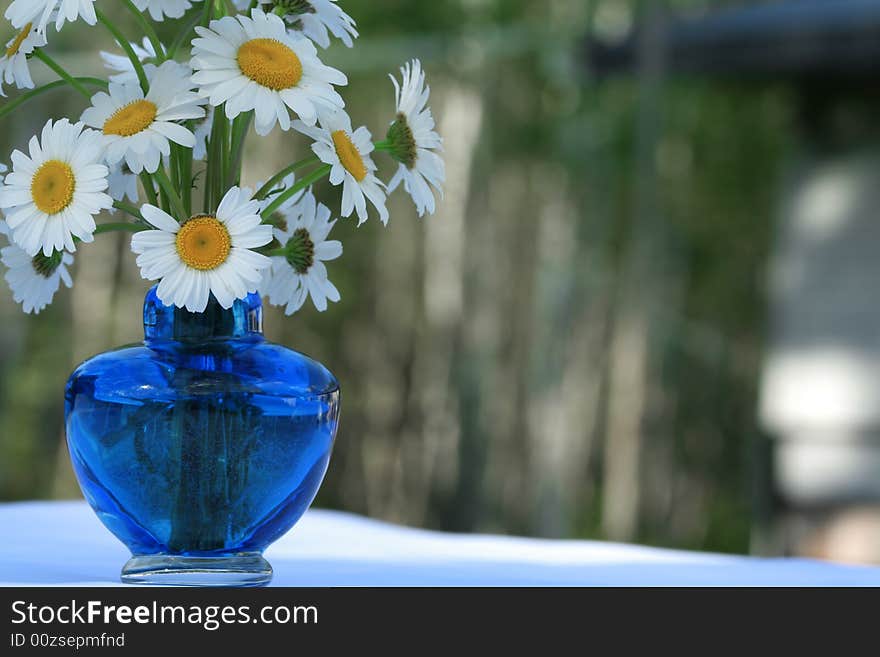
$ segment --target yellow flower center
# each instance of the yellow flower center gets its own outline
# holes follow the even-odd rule
[[[18,53],[24,41],[30,33],[32,29],[32,23],[28,23],[9,45],[6,51],[6,57],[11,58]]]
[[[67,163],[57,160],[51,160],[44,163],[34,174],[31,185],[31,192],[34,203],[40,211],[50,215],[56,214],[67,208],[73,200],[75,188],[75,178],[73,170]]]
[[[257,38],[246,42],[239,49],[237,56],[237,62],[242,73],[252,80],[265,87],[278,91],[294,87],[302,80],[303,70],[302,63],[294,51],[283,43],[275,39],[267,38]]]
[[[108,118],[103,127],[103,134],[108,135],[115,135],[126,137],[136,135],[152,125],[158,113],[158,108],[153,102],[143,99],[133,102],[121,108]]]
[[[363,158],[350,137],[344,130],[338,130],[332,133],[332,137],[335,149],[342,165],[358,182],[362,182],[368,175],[368,171]]]
[[[215,269],[226,262],[231,251],[232,245],[231,237],[225,225],[212,215],[200,215],[192,218],[182,226],[176,237],[176,246],[177,252],[183,262],[191,268],[203,271],[209,271]]]

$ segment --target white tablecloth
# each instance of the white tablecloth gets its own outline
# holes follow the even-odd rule
[[[456,535],[399,527],[343,513],[311,510],[290,533],[273,545],[265,554],[276,570],[273,585],[320,587],[353,586],[828,586],[880,586],[880,568],[850,567],[806,560],[748,558],[676,551],[590,541],[561,541],[475,535]],[[36,585],[117,586],[119,570],[130,554],[101,524],[84,502],[0,504],[0,586]]]

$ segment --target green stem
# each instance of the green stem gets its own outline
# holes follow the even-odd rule
[[[192,215],[192,203],[193,181],[192,171],[193,159],[192,150],[181,147],[180,164],[181,191],[183,195],[183,200],[188,217]]]
[[[145,171],[140,174],[141,182],[148,200],[150,204],[159,208],[159,204],[154,182],[152,176]]]
[[[197,12],[194,12],[191,18],[185,26],[178,34],[167,52],[167,59],[174,59],[176,56],[178,51],[188,37],[192,35],[196,25],[199,25],[202,19],[202,15]]]
[[[204,27],[208,26],[213,16],[213,3],[209,0],[205,0],[203,12],[201,18],[200,24]]]
[[[382,151],[388,151],[392,150],[392,143],[387,140],[383,141],[374,143],[375,150]]]
[[[224,17],[228,15],[228,8],[225,0],[214,0],[214,18],[220,18]]]
[[[90,100],[92,95],[77,79],[72,76],[58,63],[41,49],[36,49],[33,54],[36,58],[40,60],[56,73],[63,80],[72,86],[86,98]]]
[[[290,165],[271,178],[257,191],[254,197],[255,199],[262,200],[279,183],[288,175],[311,163],[316,163],[320,160],[316,155],[312,155]]]
[[[160,186],[159,191],[160,208],[164,211],[172,215],[176,214],[176,212],[171,206],[171,201],[166,192],[165,189]]]
[[[230,122],[225,116],[224,111],[224,119],[220,145],[220,164],[219,175],[217,181],[218,188],[215,200],[219,203],[226,191],[226,180],[230,166]]]
[[[43,85],[24,94],[5,104],[0,109],[0,119],[16,110],[19,107],[31,100],[49,91],[65,86],[70,83],[63,79]],[[87,77],[78,77],[74,79],[83,84],[87,84],[103,88],[107,88],[107,82],[97,78]]]
[[[135,18],[141,28],[151,43],[156,54],[159,64],[167,58],[165,51],[155,31],[150,23],[144,16],[141,11],[137,8],[131,0],[122,0],[129,11]]]
[[[97,235],[112,232],[141,232],[149,229],[143,226],[132,223],[120,223],[109,223],[98,225],[93,235]]]
[[[184,204],[168,178],[163,168],[161,166],[153,175],[162,190],[169,199],[174,210],[178,215],[178,219],[182,221],[188,218]]]
[[[210,136],[210,145],[208,158],[206,161],[206,184],[209,190],[208,200],[206,202],[205,212],[211,212],[214,210],[217,202],[216,195],[218,186],[216,182],[218,167],[222,168],[221,143],[219,123],[222,119],[221,115],[223,111],[223,106],[215,108]],[[212,4],[211,0],[206,0],[206,4]]]
[[[205,211],[211,213],[222,197],[222,179],[225,171],[224,162],[224,150],[225,136],[228,130],[228,121],[225,115],[225,109],[222,105],[214,110],[213,122],[209,145],[209,155],[207,161],[207,174],[205,183],[207,192],[205,203]]]
[[[209,214],[213,211],[211,209],[212,197],[212,182],[210,176],[210,166],[207,163],[203,171],[203,212]],[[209,140],[207,157],[210,159],[213,155],[213,149]]]
[[[261,215],[264,221],[269,220],[274,212],[278,210],[285,202],[300,192],[328,175],[332,169],[331,165],[324,165],[301,180],[291,188],[279,194],[275,200],[263,211]]]
[[[132,217],[142,222],[145,222],[145,220],[138,208],[130,204],[123,201],[114,201],[114,207],[128,214]]]
[[[169,157],[170,175],[170,180],[175,188],[182,191],[182,187],[180,183],[180,168],[179,164],[178,151],[177,152],[178,145],[170,141],[169,146],[170,153]]]
[[[171,163],[172,181],[179,192],[188,216],[191,214],[189,199],[191,195],[191,182],[184,173],[186,160],[191,160],[190,150],[177,144],[171,143]]]
[[[251,111],[239,115],[233,122],[232,139],[232,156],[229,169],[226,176],[226,186],[229,187],[240,184],[242,163],[244,150],[244,145],[254,113]]]
[[[149,83],[143,66],[130,44],[128,40],[112,23],[104,14],[101,10],[95,7],[96,15],[98,19],[114,37],[119,45],[127,55],[134,68],[141,87],[145,95],[149,92]]]

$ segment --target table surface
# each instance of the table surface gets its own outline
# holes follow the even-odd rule
[[[677,551],[600,542],[532,539],[496,536],[447,534],[396,526],[344,513],[311,509],[292,531],[270,547],[266,554],[275,571],[274,586],[334,587],[343,586],[880,586],[880,568],[853,567],[800,559],[764,559]],[[118,574],[129,553],[103,526],[84,502],[31,502],[0,505],[0,586],[119,586]]]

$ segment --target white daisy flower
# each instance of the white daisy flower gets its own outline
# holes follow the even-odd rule
[[[0,208],[7,211],[6,219],[11,231],[13,241],[32,257],[42,250],[48,258],[55,251],[76,251],[75,237],[85,242],[92,242],[96,215],[112,206],[112,198],[106,194],[108,169],[103,163],[102,137],[97,131],[85,129],[83,123],[71,124],[66,118],[54,123],[50,120],[46,124],[39,139],[35,135],[29,142],[29,156],[17,150],[12,153],[13,171],[7,175],[0,191]]]
[[[85,22],[90,25],[95,25],[97,21],[94,5],[95,0],[13,0],[5,12],[5,17],[18,29],[23,29],[27,23],[35,23],[36,29],[40,32],[45,32],[46,27],[54,15],[56,30],[60,30],[66,21],[73,22],[82,17]],[[57,14],[53,14],[57,8]]]
[[[255,110],[255,127],[258,134],[265,137],[278,123],[284,131],[291,126],[290,109],[307,125],[315,125],[319,111],[344,107],[344,101],[331,85],[346,85],[348,80],[344,74],[321,63],[314,44],[306,38],[289,36],[283,21],[276,15],[267,15],[255,8],[250,16],[226,17],[210,22],[210,28],[196,27],[199,38],[193,39],[193,81],[200,86],[199,90],[216,108],[225,103],[226,117],[233,119],[243,112]]]
[[[207,157],[207,145],[211,134],[214,116],[214,107],[209,105],[205,117],[199,120],[195,126],[194,133],[196,143],[193,149],[193,158],[197,161],[204,161]]]
[[[14,85],[19,89],[31,89],[35,86],[30,74],[28,64],[28,57],[35,49],[46,45],[47,41],[45,35],[33,30],[33,23],[27,23],[21,31],[6,44],[6,51],[0,59],[0,96],[5,96],[3,89],[3,83]]]
[[[175,121],[204,117],[203,99],[192,90],[190,78],[183,73],[176,62],[165,62],[156,72],[146,97],[137,82],[121,85],[111,83],[108,92],[100,92],[92,97],[92,106],[83,113],[82,120],[85,124],[103,131],[107,162],[112,165],[124,160],[132,172],[138,174],[145,170],[150,173],[157,171],[163,156],[170,155],[170,141],[192,149],[196,143],[193,133]]]
[[[106,68],[115,73],[109,76],[109,81],[119,84],[135,83],[139,82],[133,63],[128,56],[104,51],[100,51],[100,56]],[[142,64],[157,57],[155,50],[149,39],[145,37],[142,46],[133,42],[129,44],[138,59]],[[144,69],[149,79],[157,68],[155,64],[146,63]]]
[[[354,19],[346,13],[336,4],[337,0],[308,0],[301,3],[306,7],[297,17],[296,21],[293,25],[294,29],[300,29],[306,37],[310,38],[323,48],[328,48],[330,44],[330,34],[341,40],[347,47],[352,48],[354,44],[353,40],[359,37]]]
[[[122,161],[110,167],[110,172],[108,178],[108,194],[116,201],[124,201],[127,199],[133,203],[137,203],[139,199],[138,182],[138,176],[132,172],[125,163]],[[110,212],[116,212],[112,208]]]
[[[261,5],[267,13],[272,12],[282,17],[291,30],[299,31],[324,49],[329,47],[331,34],[339,39],[349,48],[353,47],[353,40],[359,37],[354,19],[342,10],[335,0],[262,0]],[[234,0],[238,10],[246,10],[251,0]]]
[[[109,81],[119,84],[140,83],[137,73],[132,62],[128,56],[104,51],[100,51],[100,56],[104,63],[105,68],[116,73],[109,76]],[[144,38],[142,45],[133,42],[129,44],[138,59],[142,64],[147,78],[151,84],[159,67],[153,62],[158,59],[152,43],[148,38]],[[192,70],[188,64],[169,60],[164,64],[168,65],[173,62],[177,67],[181,76],[192,76]]]
[[[391,124],[387,139],[391,146],[390,154],[401,164],[388,186],[388,193],[393,192],[403,182],[406,192],[412,197],[421,218],[426,213],[433,214],[437,208],[431,185],[442,195],[446,177],[444,160],[437,154],[443,150],[442,139],[436,131],[431,109],[427,107],[430,94],[419,59],[401,68],[402,80],[400,84],[391,76],[396,91],[397,119]]]
[[[148,10],[153,20],[160,22],[166,17],[174,19],[180,18],[192,7],[193,0],[134,0],[134,3],[140,11]]]
[[[370,201],[379,212],[381,222],[387,226],[389,215],[386,205],[385,185],[375,175],[376,167],[370,155],[374,149],[371,133],[364,126],[353,132],[350,118],[343,110],[322,115],[319,127],[310,127],[299,121],[294,123],[295,129],[315,140],[312,149],[321,161],[332,166],[329,179],[332,185],[343,185],[342,204],[342,217],[349,217],[356,210],[361,225],[368,219],[366,200]]]
[[[142,210],[144,218],[158,229],[136,233],[132,239],[132,251],[138,255],[137,262],[143,278],[149,280],[161,279],[156,293],[162,302],[196,312],[204,312],[212,293],[223,308],[230,309],[235,301],[255,292],[262,278],[262,272],[272,264],[269,258],[251,250],[268,244],[273,238],[271,226],[261,224],[258,201],[251,199],[251,190],[234,187],[227,192],[214,215],[197,215],[180,224],[165,212],[151,205],[143,205]]]
[[[295,173],[289,174],[272,189],[268,192],[261,202],[261,212],[267,208],[274,201],[278,194],[282,193],[294,187],[296,180]],[[282,216],[302,199],[307,190],[301,190],[283,203],[275,212],[276,215]],[[257,184],[257,188],[261,189],[265,183],[261,182]]]
[[[0,261],[7,268],[4,277],[13,293],[15,302],[22,304],[24,312],[37,314],[51,303],[62,281],[69,289],[73,283],[67,267],[73,264],[74,258],[70,253],[56,251],[48,257],[40,253],[32,257],[15,244],[0,249]],[[9,230],[5,223],[0,220],[0,234],[7,235]]]
[[[272,256],[272,266],[264,273],[260,291],[273,305],[284,306],[286,315],[291,315],[301,308],[310,295],[317,310],[324,313],[328,306],[328,301],[337,302],[341,299],[338,289],[329,281],[327,269],[324,262],[334,260],[342,256],[343,248],[340,241],[326,239],[336,222],[331,220],[331,211],[322,204],[318,204],[313,194],[309,191],[293,206],[283,213],[286,225],[276,228],[274,232],[275,237],[286,251],[286,256]]]

